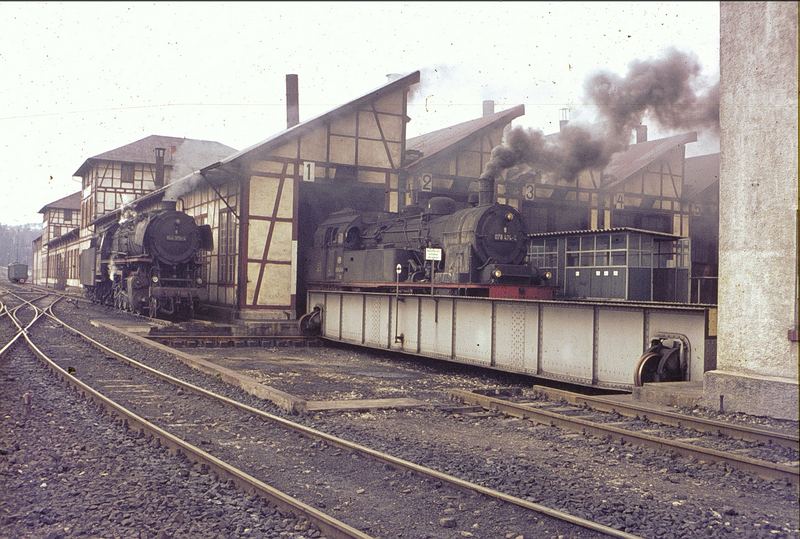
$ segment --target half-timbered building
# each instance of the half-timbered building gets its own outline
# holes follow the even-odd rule
[[[137,141],[88,158],[72,175],[81,178],[82,187],[80,235],[83,240],[92,234],[92,222],[99,217],[120,207],[148,193],[234,152],[233,148],[214,141],[201,140],[155,135],[151,135]]]
[[[719,193],[720,153],[687,158],[685,164],[684,191],[684,199],[689,206],[689,226],[691,242],[691,269],[692,279],[691,294],[692,300],[704,303],[717,303],[717,284],[719,260]]]
[[[588,169],[581,172],[575,180],[565,180],[524,165],[518,168],[505,183],[506,196],[512,205],[519,205],[531,232],[536,233],[619,227],[630,227],[672,234],[685,237],[689,235],[689,206],[682,203],[682,193],[686,144],[696,141],[696,133],[692,132],[655,140],[647,141],[642,129],[638,141],[626,150],[615,154],[604,169]]]
[[[311,246],[314,229],[329,213],[347,207],[398,212],[405,198],[404,169],[405,161],[408,88],[419,81],[419,71],[394,80],[328,112],[300,123],[296,75],[287,76],[287,128],[265,140],[220,159],[181,179],[139,198],[130,205],[133,209],[142,210],[163,204],[171,204],[193,216],[198,224],[209,224],[213,234],[213,248],[204,261],[210,308],[218,316],[247,320],[293,319],[304,309],[303,298],[298,300],[299,267],[304,257],[298,246]],[[118,210],[95,219],[97,223],[117,217]]]
[[[470,187],[480,176],[491,156],[491,150],[502,142],[504,133],[511,121],[525,114],[524,104],[499,112],[494,112],[494,102],[485,100],[483,117],[478,118],[408,139],[406,146],[406,159],[405,172],[407,188],[406,204],[416,203],[423,205],[432,196],[446,196],[467,204]],[[506,202],[504,193],[499,193],[498,202]]]
[[[33,280],[38,284],[60,288],[79,285],[79,252],[87,247],[94,230],[94,223],[101,217],[150,192],[236,151],[235,149],[217,142],[166,136],[152,135],[126,145],[88,158],[73,175],[81,178],[82,190],[42,207],[44,227],[41,239],[34,243],[34,251],[39,261]]]
[[[34,253],[38,253],[33,278],[35,284],[58,286],[66,286],[67,270],[66,260],[62,258],[61,253],[51,252],[49,248],[50,242],[76,229],[80,222],[80,206],[81,192],[76,192],[43,206],[39,211],[43,216],[43,224],[42,235],[38,240],[34,240]]]

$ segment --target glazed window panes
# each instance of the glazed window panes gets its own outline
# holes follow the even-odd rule
[[[219,249],[218,272],[218,282],[221,284],[234,284],[235,280],[236,240],[236,227],[233,214],[230,210],[226,209],[219,212]]]
[[[613,234],[611,237],[611,249],[626,249],[627,247],[626,238],[626,234]]]
[[[627,262],[627,253],[624,251],[612,251],[611,256],[611,266],[625,266]]]

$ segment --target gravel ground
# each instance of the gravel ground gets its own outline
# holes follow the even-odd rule
[[[657,431],[660,438],[676,440],[680,439],[689,440],[692,445],[724,451],[733,451],[749,457],[777,463],[790,463],[800,460],[800,454],[795,450],[776,445],[747,441],[720,435],[716,433],[707,433],[687,428],[664,425],[645,419],[625,417],[615,412],[605,412],[592,409],[588,406],[570,404],[563,401],[549,400],[540,396],[534,391],[522,391],[520,394],[501,398],[508,401],[529,403],[539,410],[547,410],[556,409],[556,413],[568,416],[579,416],[583,419],[597,423],[623,423],[614,426],[631,431]]]
[[[661,452],[622,445],[491,414],[448,414],[434,409],[337,414],[322,414],[294,419],[315,427],[488,486],[649,537],[674,537],[724,535],[734,537],[789,537],[798,535],[797,489],[777,482],[770,482],[717,465],[698,463]],[[153,365],[258,408],[281,414],[274,406],[189,368],[162,352],[140,349],[136,356]],[[88,324],[89,311],[77,325],[115,347],[131,341],[96,329]],[[505,385],[489,373],[465,387]],[[358,356],[367,369],[375,366],[369,354],[337,350],[330,353]],[[438,378],[442,387],[453,387],[448,369]],[[404,396],[419,397],[410,383]],[[94,317],[116,316],[101,308]],[[438,377],[426,367],[424,379]],[[64,304],[59,312],[74,312],[74,308]],[[435,396],[435,382],[428,382],[431,394]]]
[[[105,356],[47,322],[32,330],[34,342],[40,341],[47,355],[58,353],[61,367],[74,366],[75,376],[156,424],[283,491],[325,511],[359,529],[375,537],[431,537],[456,539],[462,537],[502,537],[507,534],[546,537],[595,537],[599,535],[509,504],[503,503],[392,467],[377,461],[299,435],[285,428],[255,418],[250,414],[210,399],[188,394],[182,390],[117,361],[106,361]]]
[[[119,426],[97,408],[66,389],[19,345],[11,355],[0,359],[0,481],[0,536],[57,538],[82,536],[101,537],[318,537],[320,533],[305,521],[283,513],[261,499],[243,494],[227,483],[220,482],[182,457],[174,456]]]

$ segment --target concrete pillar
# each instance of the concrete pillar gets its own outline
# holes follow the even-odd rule
[[[798,117],[797,77],[798,69],[797,2],[723,2],[721,6],[720,43],[721,96],[720,113],[721,126],[719,304],[717,370],[705,374],[705,401],[709,406],[753,414],[798,419],[798,344],[796,340],[797,297]]]

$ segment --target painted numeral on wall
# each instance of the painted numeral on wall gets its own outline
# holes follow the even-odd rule
[[[524,200],[530,201],[535,199],[535,184],[531,183],[523,184],[523,196]]]
[[[432,192],[432,176],[429,174],[423,174],[421,178],[421,183],[420,190],[426,192]]]
[[[303,162],[303,181],[313,182],[315,178],[315,162]]]

